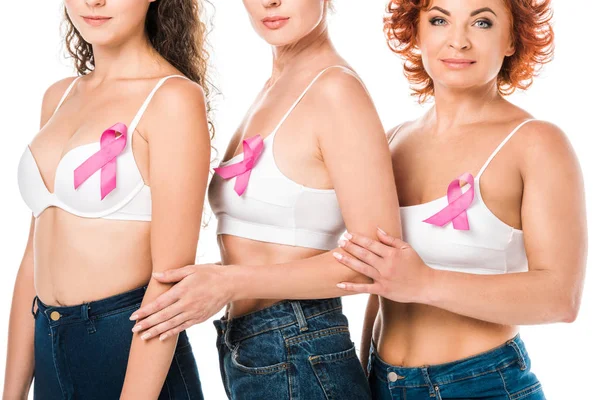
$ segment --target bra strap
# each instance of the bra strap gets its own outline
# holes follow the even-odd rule
[[[57,111],[61,106],[68,96],[72,89],[76,83],[81,77],[82,76],[78,76],[72,81],[64,93],[58,104],[55,109],[53,114],[55,114]]]
[[[499,152],[512,137],[519,131],[521,127],[528,123],[528,122],[535,121],[535,119],[527,119],[518,125],[500,144],[491,155],[483,166],[480,170],[475,179],[479,179],[491,162]]]
[[[141,119],[151,101],[153,97],[157,91],[168,79],[176,77],[178,78],[189,79],[182,75],[171,75],[161,78],[147,97],[135,116],[131,123],[128,127],[128,132],[133,133]]]
[[[403,123],[397,126],[397,127],[388,138],[388,144],[392,144],[391,143],[397,134],[405,124],[406,123]]]
[[[275,128],[272,133],[276,133],[287,119],[289,116],[305,96],[318,79],[327,71],[334,68],[339,68],[347,72],[356,78],[360,83],[364,85],[358,76],[354,71],[347,67],[340,65],[334,65],[326,68],[321,71],[317,74],[306,88],[296,100]]]

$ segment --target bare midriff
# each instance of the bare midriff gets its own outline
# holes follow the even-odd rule
[[[405,367],[415,367],[428,366],[452,362],[480,354],[503,344],[515,336],[518,332],[518,327],[499,325],[459,315],[439,308],[421,304],[401,304],[381,298],[379,314],[374,327],[373,336],[379,356],[388,364]]]
[[[55,306],[70,306],[98,300],[115,295],[146,285],[151,278],[152,268],[150,248],[150,223],[141,221],[128,221],[84,218],[73,215],[56,207],[49,207],[36,219],[34,241],[34,282],[37,295],[44,304]]]
[[[231,264],[244,265],[250,268],[254,265],[272,265],[290,262],[308,258],[324,253],[324,251],[320,250],[258,241],[230,235],[219,235],[218,240],[223,264],[227,265]],[[229,303],[227,313],[229,318],[237,317],[257,311],[268,307],[276,303],[287,299],[245,299]]]

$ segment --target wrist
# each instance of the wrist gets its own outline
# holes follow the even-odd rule
[[[425,264],[423,266],[423,271],[422,284],[420,285],[421,289],[418,294],[418,298],[416,302],[422,304],[433,306],[436,302],[436,298],[439,293],[439,285],[440,275],[439,271],[432,268]]]
[[[244,275],[247,269],[239,265],[227,265],[219,268],[222,272],[222,281],[224,284],[227,295],[228,303],[233,302],[249,298],[248,297],[246,291],[247,285],[243,285],[242,283],[247,281]]]

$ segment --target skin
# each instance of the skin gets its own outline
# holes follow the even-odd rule
[[[391,160],[384,132],[372,102],[364,88],[356,78],[339,69],[331,69],[318,80],[279,131],[274,143],[276,163],[284,175],[305,186],[323,189],[335,188],[346,226],[374,239],[379,223],[399,236],[400,228],[397,197],[394,186]],[[229,302],[229,318],[267,307],[283,299],[314,299],[335,297],[348,293],[337,288],[336,283],[343,281],[368,282],[363,276],[337,263],[330,252],[256,241],[228,235],[220,235],[219,240],[223,265],[196,265],[154,276],[158,281],[177,283],[170,291],[151,304],[143,307],[132,315],[140,329],[154,336],[169,337],[185,327],[207,320]],[[273,74],[230,143],[225,160],[241,152],[241,140],[263,132],[271,132],[293,102],[318,72],[331,65],[346,65],[345,61],[336,53],[329,39],[325,17],[327,4],[319,0],[277,1],[246,0],[245,4],[256,31],[273,47]],[[291,16],[290,24],[278,33],[261,28],[260,20],[267,15]]]
[[[335,255],[345,265],[372,278],[373,284],[360,285],[344,282],[338,286],[349,291],[372,294],[365,321],[365,332],[373,323],[373,313],[378,312],[372,336],[381,357],[390,364],[412,367],[450,362],[481,353],[502,344],[518,333],[518,326],[559,322],[571,322],[576,319],[582,292],[587,251],[587,232],[582,175],[575,155],[564,133],[554,125],[539,120],[524,125],[498,154],[481,177],[482,196],[490,211],[506,224],[523,231],[529,271],[524,273],[483,276],[430,269],[413,249],[396,235],[389,235],[380,229],[375,240],[351,232],[340,245],[353,256]],[[496,88],[496,77],[503,59],[513,54],[508,13],[501,0],[438,0],[431,4],[450,12],[451,17],[437,10],[422,12],[418,31],[424,64],[435,85],[435,104],[421,119],[402,125],[390,143],[399,201],[402,206],[421,204],[443,196],[450,181],[467,171],[475,175],[496,147],[519,123],[532,117],[500,96]],[[449,57],[476,59],[476,64],[462,70],[451,69],[440,60]],[[472,17],[470,12],[487,6],[497,13],[485,12]],[[489,29],[483,29],[483,19],[493,23]],[[375,306],[380,295],[380,307]],[[363,338],[369,342],[371,334]]]
[[[169,289],[171,285],[149,280],[152,272],[176,268],[194,261],[209,170],[210,145],[203,90],[190,80],[174,78],[166,82],[153,98],[135,132],[131,132],[134,156],[145,182],[152,190],[152,222],[146,222],[80,218],[55,207],[47,208],[32,224],[30,236],[16,282],[11,315],[4,398],[26,398],[33,375],[33,320],[30,313],[31,301],[36,293],[44,304],[60,306],[76,305],[105,298],[148,284],[143,304],[147,304]],[[41,129],[30,145],[47,188],[52,192],[56,165],[68,150],[99,140],[99,134],[118,120],[128,124],[159,79],[168,75],[181,74],[152,49],[144,32],[144,20],[151,0],[88,1],[66,0],[65,4],[72,20],[85,39],[93,45],[96,65],[95,70],[79,80],[61,108],[52,116],[60,98],[73,78],[57,82],[48,89],[43,99]],[[145,342],[134,335],[121,399],[157,398],[171,363],[177,340]],[[100,15],[114,17],[101,27],[91,27],[82,20],[81,15]],[[172,132],[177,132],[177,140],[173,140]],[[162,112],[168,106],[170,113]]]

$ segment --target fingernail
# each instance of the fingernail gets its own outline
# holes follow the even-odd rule
[[[346,288],[346,284],[340,283],[339,282],[336,286],[341,289],[345,289]]]
[[[161,335],[159,338],[160,341],[165,341],[163,340],[167,339],[167,335]]]
[[[379,228],[377,228],[380,233],[382,233],[382,234],[387,236],[387,233],[385,231],[378,227]]]
[[[154,278],[155,277],[156,278],[160,278],[164,276],[164,273],[160,272],[156,272],[152,274]]]
[[[150,337],[150,333],[146,333],[140,337],[142,338],[140,339],[144,340],[148,339]]]
[[[350,240],[353,237],[352,234],[351,234],[347,232],[343,234],[343,236]]]
[[[131,318],[128,318],[132,321],[136,320],[138,319],[138,315],[136,314],[133,315],[129,317]]]
[[[347,243],[347,241],[342,239],[341,239],[338,241],[338,245],[343,248]]]
[[[336,252],[333,253],[334,258],[339,259],[337,260],[341,260],[342,259],[342,255],[340,253]]]
[[[137,325],[133,327],[132,332],[134,332],[134,333],[139,331],[143,328],[139,325]]]

